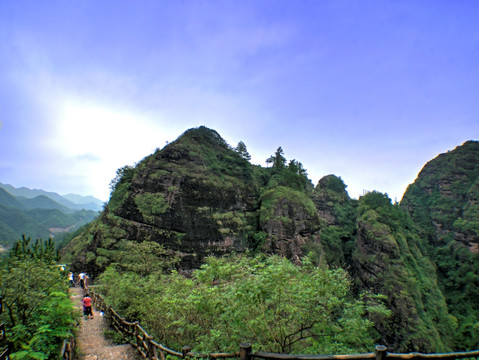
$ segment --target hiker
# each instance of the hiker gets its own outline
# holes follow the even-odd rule
[[[82,272],[82,273],[79,274],[80,284],[81,288],[84,289],[85,289],[85,276],[86,274]]]
[[[69,283],[70,287],[74,287],[74,275],[70,270],[69,275]]]
[[[91,318],[89,319],[93,319],[93,316],[91,302],[92,300],[89,294],[85,294],[85,295],[82,301],[83,307],[83,311],[85,318],[86,319]]]

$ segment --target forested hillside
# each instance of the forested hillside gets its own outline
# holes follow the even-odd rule
[[[457,149],[476,147],[460,161],[442,164],[436,168],[426,165],[426,174],[441,171],[445,179],[463,184],[465,178],[471,183],[459,195],[459,184],[447,188],[446,205],[421,196],[411,197],[409,193],[421,194],[423,171],[405,195],[401,205],[392,203],[387,195],[372,191],[356,200],[349,197],[343,179],[334,175],[326,175],[314,187],[300,161],[286,159],[281,146],[267,159],[268,167],[252,165],[245,144],[241,142],[234,148],[228,145],[215,130],[201,127],[188,130],[175,141],[142,160],[134,167],[121,167],[112,183],[111,197],[103,213],[63,249],[64,259],[77,271],[86,271],[95,277],[100,276],[106,286],[113,284],[110,298],[133,320],[150,319],[151,332],[159,325],[150,315],[158,312],[153,302],[146,312],[139,303],[125,302],[129,290],[157,293],[154,285],[161,280],[163,293],[174,294],[182,282],[177,276],[191,276],[204,276],[194,271],[206,263],[212,266],[212,257],[227,256],[240,259],[256,254],[277,255],[300,267],[313,266],[304,277],[313,276],[315,269],[344,269],[347,273],[345,302],[357,302],[356,315],[368,321],[360,325],[351,344],[329,348],[316,338],[325,335],[321,327],[307,342],[299,341],[292,351],[303,352],[308,349],[319,351],[357,351],[361,349],[359,335],[364,330],[364,342],[384,343],[392,351],[441,351],[479,348],[477,332],[477,298],[462,296],[476,293],[478,275],[476,254],[478,235],[475,212],[477,187],[477,142],[467,143]],[[227,264],[218,265],[209,282],[197,281],[201,291],[212,291],[222,281],[229,284],[231,274],[225,275],[224,268],[256,272],[247,266],[239,267]],[[201,325],[174,336],[190,336],[196,339],[217,336],[226,329],[212,328],[208,334],[196,333]],[[341,308],[329,321],[340,326],[345,309]],[[187,296],[193,303],[182,306],[203,306],[199,299]],[[317,285],[311,284],[309,296],[314,297]],[[164,278],[172,269],[179,271],[170,278]],[[263,285],[275,281],[265,275]],[[445,159],[455,154],[456,150],[441,156]],[[449,178],[460,171],[460,178]],[[469,287],[465,295],[461,287]],[[268,350],[278,349],[274,343]],[[326,303],[317,303],[325,310]],[[336,296],[331,286],[331,298]],[[202,341],[197,346],[208,346]]]
[[[60,353],[63,342],[72,338],[79,319],[68,293],[67,272],[57,265],[59,260],[58,252],[51,239],[33,241],[24,237],[14,243],[9,252],[0,257],[0,294],[2,309],[0,313],[0,322],[4,327],[1,345],[3,356],[6,344],[11,353],[3,358],[10,359],[57,359]]]
[[[427,241],[431,256],[437,267],[439,284],[445,296],[450,311],[458,320],[458,328],[455,332],[455,346],[478,347],[479,331],[479,186],[479,141],[469,141],[449,152],[440,155],[426,164],[419,174],[417,180],[407,188],[400,205],[408,210],[420,230],[421,237]]]
[[[78,210],[76,205],[72,203],[69,208],[69,202],[63,202],[67,205],[60,204],[44,194],[49,194],[38,190],[34,191],[35,197],[28,197],[22,195],[32,195],[32,190],[26,189],[17,189],[8,185],[0,184],[0,245],[8,249],[14,242],[19,240],[24,235],[35,239],[38,238],[47,239],[52,236],[76,229],[93,220],[99,214],[95,211],[89,210]],[[11,194],[10,192],[24,194],[15,196]]]
[[[73,194],[59,195],[58,193],[46,191],[39,189],[32,189],[25,187],[18,188],[8,184],[0,183],[0,188],[2,188],[10,194],[18,198],[23,199],[47,198],[54,201],[56,204],[60,204],[65,208],[73,210],[85,210],[100,211],[103,205],[102,201],[92,196],[84,196]]]

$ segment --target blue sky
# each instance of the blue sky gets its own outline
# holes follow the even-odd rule
[[[341,176],[351,197],[357,198],[366,190],[380,191],[399,201],[408,184],[412,183],[426,162],[466,141],[479,140],[479,3],[475,0],[445,1],[378,1],[266,0],[242,1],[88,0],[50,1],[2,0],[0,4],[0,182],[57,192],[91,195],[108,201],[110,181],[119,167],[132,165],[192,127],[203,125],[216,130],[232,146],[243,140],[255,164],[261,164],[281,146],[287,159],[301,161],[315,185],[322,176],[330,174]]]

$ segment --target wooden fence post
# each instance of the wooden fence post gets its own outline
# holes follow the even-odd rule
[[[147,353],[148,355],[148,359],[151,360],[158,359],[155,348],[152,342],[153,338],[150,336],[147,337],[148,345]]]
[[[183,346],[182,349],[182,353],[183,359],[185,359],[187,355],[191,350],[191,347],[187,346]]]
[[[377,360],[385,360],[387,355],[387,347],[382,345],[376,345],[375,349],[376,359]]]
[[[251,356],[250,356],[252,349],[251,344],[249,343],[243,343],[241,344],[240,345],[240,360],[250,360]]]
[[[139,325],[140,327],[139,322],[135,322],[135,335],[137,348],[140,349],[142,348],[142,342],[140,338],[141,337],[140,332]]]

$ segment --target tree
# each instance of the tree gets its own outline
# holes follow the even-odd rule
[[[269,257],[262,255],[253,258],[237,255],[226,258],[208,258],[205,264],[191,276],[186,277],[174,272],[168,275],[160,274],[143,277],[135,273],[119,273],[111,266],[101,278],[107,301],[118,311],[132,321],[138,320],[153,338],[159,339],[170,348],[178,348],[188,343],[196,352],[236,351],[241,342],[250,342],[255,350],[294,353],[326,353],[366,351],[372,347],[375,339],[373,325],[365,316],[366,306],[362,300],[356,300],[351,297],[349,277],[345,271],[315,267],[306,258],[302,267],[296,266],[286,259],[275,256]],[[367,312],[388,313],[381,304],[368,304]]]
[[[288,165],[288,169],[294,173],[297,174],[301,176],[307,177],[307,172],[306,170],[301,163],[294,159],[290,161]]]
[[[115,255],[114,264],[117,269],[121,271],[130,271],[144,276],[173,268],[175,264],[179,262],[179,258],[175,257],[172,251],[167,251],[162,245],[155,242],[144,241],[140,243],[131,241],[123,241],[118,244],[118,249]]]
[[[243,143],[245,142],[240,141],[237,146],[234,150],[244,159],[249,161],[251,160],[251,156],[248,152],[245,144]]]
[[[285,168],[286,164],[286,159],[284,156],[284,152],[282,148],[280,147],[279,146],[274,155],[267,159],[266,162],[268,164],[272,164],[273,171],[275,172],[279,172]]]
[[[117,169],[116,174],[116,175],[111,181],[109,186],[110,186],[111,191],[114,191],[117,187],[117,186],[123,182],[131,180],[133,176],[134,170],[134,168],[128,165],[124,166],[124,167]]]
[[[55,248],[52,238],[45,240],[37,239],[35,243],[31,243],[31,237],[26,238],[25,235],[22,235],[22,239],[18,241],[13,245],[9,255],[9,260],[37,259],[47,263],[53,263],[60,259],[58,252]]]
[[[272,164],[271,178],[269,179],[268,186],[270,188],[281,186],[289,187],[297,190],[310,192],[314,187],[307,176],[307,172],[300,162],[293,159],[286,165],[287,160],[284,156],[284,152],[280,146],[276,151],[275,154],[266,160],[267,164]]]
[[[10,332],[9,338],[13,345],[12,359],[47,359],[58,352],[63,340],[71,336],[75,318],[73,306],[67,295],[68,290],[66,276],[55,262],[57,254],[50,240],[37,240],[34,244],[30,244],[30,238],[23,238],[14,245],[8,256],[1,264],[0,272],[1,286],[0,294],[3,299],[3,305],[5,310],[1,316]]]

